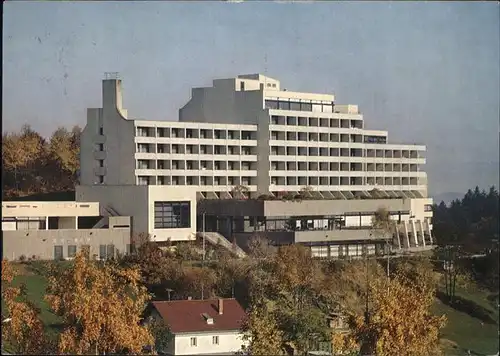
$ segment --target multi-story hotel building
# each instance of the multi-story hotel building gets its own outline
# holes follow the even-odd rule
[[[418,231],[424,244],[424,235],[431,235],[429,204],[433,202],[427,198],[427,177],[423,170],[425,145],[389,143],[387,131],[365,129],[363,116],[356,105],[337,105],[333,95],[297,92],[281,88],[280,81],[258,74],[214,80],[212,87],[194,88],[190,100],[179,110],[179,121],[154,121],[130,119],[122,105],[121,81],[116,77],[108,76],[103,82],[102,108],[88,109],[87,124],[82,134],[80,186],[76,192],[80,200],[100,201],[127,215],[136,216],[141,214],[124,205],[131,205],[139,209],[135,192],[123,193],[125,189],[141,189],[147,197],[154,189],[157,198],[151,197],[146,212],[148,223],[140,224],[142,230],[158,238],[187,239],[158,227],[153,211],[161,210],[158,193],[167,196],[187,194],[196,195],[193,200],[241,198],[241,193],[252,199],[261,196],[294,194],[306,189],[312,198],[332,200],[370,199],[418,201],[419,211],[405,211],[409,221],[418,221],[420,228],[413,226],[416,246]],[[192,204],[183,214],[191,216],[197,213]],[[129,198],[129,203],[120,200],[120,208],[115,198],[121,195]],[[182,229],[181,224],[171,228]]]

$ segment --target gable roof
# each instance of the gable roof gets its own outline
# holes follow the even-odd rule
[[[222,299],[223,305],[223,313],[221,316],[218,311],[218,299],[211,299],[207,300],[187,300],[165,301],[158,301],[152,302],[153,307],[156,309],[165,322],[169,325],[171,333],[205,332],[206,331],[223,331],[240,330],[242,322],[246,314],[240,304],[234,299]],[[208,324],[206,318],[206,314],[213,319],[213,324]]]

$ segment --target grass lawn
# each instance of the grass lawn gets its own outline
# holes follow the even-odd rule
[[[46,277],[38,273],[27,264],[15,264],[15,266],[18,270],[19,274],[15,278],[13,282],[14,287],[24,284],[26,288],[27,298],[39,308],[41,312],[41,319],[46,328],[46,330],[50,336],[56,336],[58,332],[56,328],[60,321],[59,317],[51,312],[48,304],[45,300],[45,296],[47,284],[47,280]],[[2,309],[4,308],[2,299]]]
[[[467,350],[470,350],[472,355],[493,355],[497,353],[499,349],[499,341],[498,326],[499,316],[497,307],[487,299],[489,293],[472,288],[467,290],[461,289],[457,285],[456,295],[461,303],[464,307],[452,307],[438,299],[433,307],[436,314],[445,314],[448,320],[447,324],[443,331],[442,336],[448,346],[446,355],[466,355]]]

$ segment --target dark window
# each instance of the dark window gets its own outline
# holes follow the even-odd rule
[[[76,256],[77,246],[75,245],[68,245],[68,257],[70,258],[74,258]]]
[[[99,127],[99,135],[103,135],[103,127]]]
[[[99,167],[104,167],[104,160],[99,160]]]
[[[300,102],[291,102],[290,105],[290,110],[299,111],[301,110],[301,106]]]
[[[104,143],[103,145],[102,143],[98,145],[99,149],[99,151],[104,151]]]
[[[99,259],[101,260],[105,260],[106,258],[106,245],[100,245],[99,250]]]
[[[279,109],[282,110],[290,110],[290,102],[286,101],[279,101],[278,104]]]
[[[57,260],[62,260],[63,258],[63,246],[61,245],[58,245],[54,246],[54,259]]]
[[[266,100],[265,103],[265,108],[270,109],[278,109],[278,101],[274,100]]]
[[[245,82],[240,82],[240,89],[241,91],[245,91]]]
[[[104,183],[104,176],[99,176],[99,182],[100,184]]]
[[[301,111],[312,111],[312,104],[310,103],[306,103],[302,102],[301,105]]]
[[[154,215],[155,221],[154,225],[155,229],[182,228],[187,228],[191,227],[190,214],[190,201],[184,201],[182,202],[155,202],[155,210]]]
[[[115,248],[113,244],[110,244],[106,246],[106,257],[107,259],[114,258],[115,256]]]

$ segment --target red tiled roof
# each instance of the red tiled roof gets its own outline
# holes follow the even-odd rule
[[[169,325],[171,333],[195,332],[210,331],[215,330],[220,331],[239,330],[242,322],[245,316],[245,312],[239,303],[234,299],[223,299],[223,314],[219,316],[218,307],[218,299],[211,299],[209,300],[187,300],[165,301],[158,301],[152,302],[153,307],[156,309],[164,320]],[[209,315],[213,320],[213,324],[207,324],[204,313]]]

